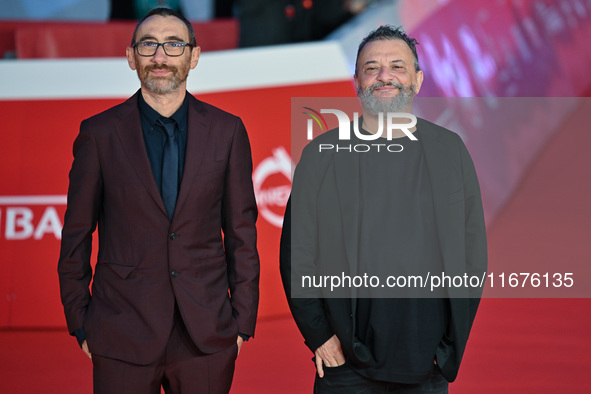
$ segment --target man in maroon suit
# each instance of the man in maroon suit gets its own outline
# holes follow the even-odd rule
[[[168,392],[199,393],[227,393],[231,386],[235,360],[243,341],[254,335],[258,303],[259,260],[256,248],[256,206],[251,179],[252,163],[247,132],[239,118],[196,99],[185,91],[188,71],[196,67],[200,54],[191,23],[170,9],[160,8],[152,11],[138,23],[127,56],[130,67],[138,72],[142,88],[127,101],[82,122],[74,147],[74,152],[58,269],[62,299],[69,331],[92,360],[95,393],[159,393],[162,387]],[[92,235],[98,223],[98,256],[94,276],[90,264]],[[88,289],[92,278],[92,295]]]

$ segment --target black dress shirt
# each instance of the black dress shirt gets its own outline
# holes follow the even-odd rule
[[[360,214],[359,271],[384,278],[390,275],[407,277],[417,275],[425,277],[427,272],[436,273],[444,269],[436,231],[431,183],[421,145],[421,135],[417,130],[418,141],[412,141],[405,137],[394,139],[390,142],[404,146],[403,151],[395,153],[384,150],[360,154]],[[371,349],[375,364],[368,368],[353,368],[362,375],[374,380],[411,384],[421,383],[433,372],[435,352],[444,335],[450,314],[447,300],[438,298],[411,298],[412,294],[419,296],[423,290],[413,293],[413,288],[409,286],[391,298],[380,288],[367,288],[365,296],[371,298],[361,298],[357,300],[358,338]]]
[[[156,122],[160,118],[167,119],[149,106],[140,93],[138,102],[140,117],[146,150],[153,174],[159,191],[162,195],[162,166],[163,150],[167,138],[165,129]],[[175,134],[177,138],[179,151],[179,188],[181,183],[183,174],[187,136],[188,120],[188,100],[186,94],[185,98],[179,109],[169,118],[176,122],[176,129]]]

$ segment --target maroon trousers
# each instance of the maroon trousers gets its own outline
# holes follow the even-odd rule
[[[161,386],[166,393],[201,394],[227,394],[231,387],[238,347],[234,345],[220,352],[212,354],[204,354],[193,343],[178,312],[177,311],[172,331],[165,352],[157,362],[149,365],[140,365],[132,364],[119,360],[93,355],[93,376],[94,394],[161,394]]]

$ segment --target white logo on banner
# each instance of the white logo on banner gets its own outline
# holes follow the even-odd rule
[[[4,216],[4,238],[7,240],[23,240],[31,238],[38,240],[43,238],[47,234],[52,234],[57,240],[61,239],[62,222],[54,205],[66,205],[66,195],[54,195],[52,196],[0,196],[0,221]],[[46,206],[41,216],[35,214],[40,211],[32,208],[32,206],[41,206]]]
[[[291,155],[281,146],[273,149],[273,156],[263,159],[253,172],[253,183],[258,207],[261,214],[268,222],[277,227],[281,227],[283,222],[283,215],[285,208],[291,189],[292,167]],[[271,175],[279,175],[280,180],[276,179],[270,180]]]

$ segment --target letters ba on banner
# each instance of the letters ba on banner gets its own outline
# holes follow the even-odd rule
[[[325,152],[342,153],[347,152],[366,153],[386,151],[392,153],[402,152],[405,148],[396,141],[401,136],[405,137],[412,141],[417,141],[417,137],[413,133],[417,120],[413,114],[401,112],[378,113],[377,129],[370,132],[364,129],[364,120],[358,98],[347,97],[345,98],[292,98],[291,115],[292,156],[294,163],[298,163],[303,147],[315,138],[332,129],[337,136],[336,141],[318,143],[317,148],[319,152]]]

